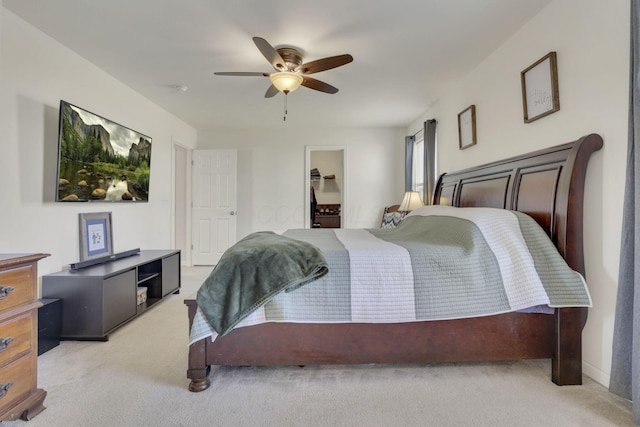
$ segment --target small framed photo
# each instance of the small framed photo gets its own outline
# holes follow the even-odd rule
[[[460,113],[458,115],[459,144],[459,149],[461,150],[472,146],[476,144],[476,110],[475,105],[471,105]]]
[[[553,113],[560,109],[556,52],[552,51],[521,72],[521,81],[523,102],[524,118],[524,123],[529,123],[543,117]]]
[[[113,255],[112,220],[111,212],[102,212],[98,213],[79,213],[79,237],[80,261],[86,261]]]

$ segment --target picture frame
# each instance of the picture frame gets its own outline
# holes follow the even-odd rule
[[[100,212],[96,213],[79,213],[79,239],[80,261],[88,261],[113,255],[112,218],[111,212]]]
[[[552,51],[521,72],[522,99],[523,101],[524,123],[529,123],[539,119],[560,110],[557,64],[557,56],[555,51]]]
[[[458,114],[459,147],[460,151],[467,148],[477,144],[476,127],[476,109],[475,105],[471,105]]]

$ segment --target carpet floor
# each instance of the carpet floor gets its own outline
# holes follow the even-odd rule
[[[29,422],[18,421],[2,423],[6,427],[129,426],[500,426],[633,426],[630,403],[608,392],[606,388],[585,376],[583,386],[558,387],[550,381],[550,361],[543,360],[491,363],[282,367],[259,367],[219,368],[211,374],[211,388],[197,394],[189,392],[186,378],[188,329],[187,311],[182,299],[193,296],[211,269],[201,267],[183,268],[181,293],[170,297],[133,321],[112,333],[108,342],[86,342],[66,341],[39,357],[39,386],[47,391],[46,410]]]

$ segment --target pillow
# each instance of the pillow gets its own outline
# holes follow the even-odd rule
[[[395,211],[395,212],[384,213],[382,219],[381,228],[385,229],[386,228],[395,228],[402,220],[406,216],[406,212]]]

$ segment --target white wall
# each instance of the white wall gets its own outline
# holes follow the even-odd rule
[[[198,149],[233,148],[238,150],[238,238],[259,230],[279,230],[304,227],[304,207],[305,187],[305,150],[305,146],[346,146],[346,199],[345,228],[363,228],[379,226],[384,206],[400,202],[403,194],[404,129],[366,129],[295,129],[283,124],[282,128],[268,129],[223,130],[199,133]]]
[[[116,252],[139,247],[143,249],[169,248],[171,243],[171,201],[172,137],[190,147],[195,147],[197,136],[195,129],[165,111],[19,18],[4,8],[0,8],[0,126],[2,132],[0,164],[0,253],[44,252],[52,255],[39,263],[39,274],[45,274],[60,270],[63,266],[79,260],[78,245],[78,213],[111,211],[113,216],[114,248]],[[55,203],[59,99],[66,100],[152,137],[151,176],[149,202],[141,204],[75,203]]]
[[[625,0],[602,1],[598,0],[555,0],[490,56],[456,86],[443,91],[439,99],[409,130],[415,129],[423,119],[434,117],[438,120],[438,151],[440,171],[454,170],[570,141],[589,133],[598,133],[604,138],[604,148],[593,156],[590,162],[586,184],[584,225],[586,274],[594,305],[584,331],[583,358],[585,373],[607,386],[609,381],[621,228],[621,212],[626,159],[629,50],[629,2]],[[557,51],[561,111],[528,124],[523,123],[520,72],[550,51]],[[462,151],[458,149],[457,114],[474,103],[477,110],[477,145]]]

